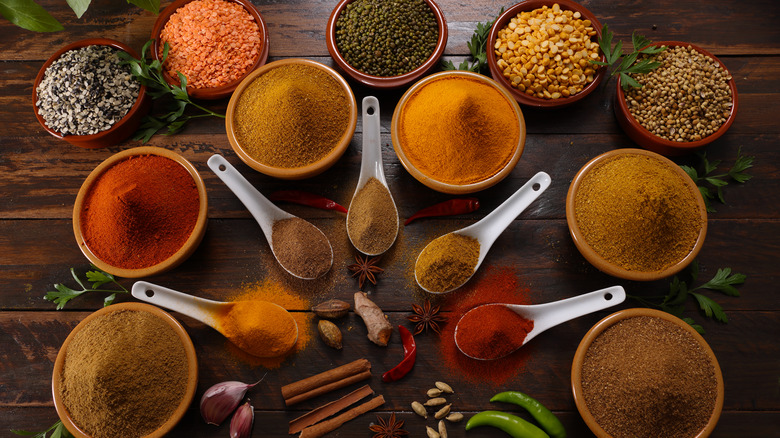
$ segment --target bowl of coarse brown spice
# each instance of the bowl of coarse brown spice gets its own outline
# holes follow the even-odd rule
[[[159,438],[170,432],[185,414],[196,393],[198,370],[195,349],[185,329],[176,319],[166,312],[152,305],[130,302],[110,305],[89,315],[76,326],[65,340],[56,358],[52,378],[52,390],[55,407],[63,425],[77,438],[111,438],[121,436],[130,437]]]
[[[587,332],[576,350],[571,371],[571,385],[576,406],[587,426],[598,438],[646,438],[653,437],[688,438],[705,438],[713,432],[721,413],[724,399],[724,382],[718,362],[711,348],[697,331],[684,321],[668,313],[653,309],[635,308],[613,313],[600,321]]]
[[[656,153],[640,149],[617,149],[600,155],[586,163],[575,176],[568,191],[566,201],[566,217],[570,233],[576,246],[585,259],[602,272],[620,278],[637,281],[653,281],[676,274],[693,261],[703,245],[707,229],[707,213],[703,198],[696,185],[683,169],[670,160]]]
[[[654,55],[645,55],[662,64],[658,68],[646,74],[630,75],[643,87],[624,90],[620,77],[617,84],[614,109],[618,123],[629,137],[641,147],[668,156],[677,156],[687,154],[703,147],[721,137],[733,123],[738,105],[737,93],[735,80],[720,60],[706,50],[689,43],[675,41],[655,42],[654,46],[667,46],[666,50]]]

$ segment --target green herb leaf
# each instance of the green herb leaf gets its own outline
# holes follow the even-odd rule
[[[731,275],[731,268],[723,268],[718,270],[715,276],[706,283],[696,288],[697,289],[705,289],[716,290],[730,296],[740,296],[739,291],[733,286],[744,284],[747,275],[736,273]]]
[[[695,168],[685,165],[683,165],[679,166],[683,169],[694,182],[698,182],[699,178],[698,173]]]
[[[133,4],[143,9],[153,13],[158,14],[160,10],[160,0],[127,0],[128,4]]]
[[[459,70],[476,72],[477,73],[486,73],[488,66],[487,60],[488,40],[490,30],[496,19],[484,23],[478,22],[475,30],[470,39],[466,44],[470,52],[473,62],[469,64],[468,60],[464,60],[457,68]],[[456,66],[450,61],[441,63],[444,70],[454,70]],[[497,15],[500,16],[505,9],[502,7]]]
[[[688,323],[691,327],[695,329],[699,334],[705,334],[705,331],[703,327],[695,322],[692,318],[688,317],[684,317],[686,318],[682,318],[684,322]]]
[[[635,52],[639,52],[643,48],[651,44],[651,41],[642,35],[638,35],[636,32],[632,32],[632,44]]]
[[[107,292],[113,294],[104,300],[104,306],[112,304],[116,293],[129,293],[129,291],[120,284],[116,278],[112,275],[100,270],[87,272],[87,280],[94,283],[92,287],[88,288],[78,276],[72,267],[71,272],[72,276],[76,282],[83,289],[79,290],[73,289],[63,284],[54,284],[56,290],[47,292],[44,298],[55,303],[57,310],[61,310],[70,300],[88,292]],[[113,283],[121,289],[101,289],[99,287],[108,283]]]
[[[724,323],[728,323],[728,318],[720,305],[713,300],[706,296],[698,293],[691,293],[698,303],[700,308],[704,312],[707,317],[716,319],[718,321]]]
[[[647,74],[661,65],[661,63],[657,61],[653,61],[649,59],[642,59],[637,63],[629,66],[625,68],[625,73],[638,74]]]
[[[60,31],[64,29],[62,25],[42,7],[32,0],[0,0],[0,14],[15,25],[31,31],[40,32],[51,32]]]
[[[67,0],[67,2],[78,18],[81,18],[88,8],[90,4],[91,0]]]
[[[740,148],[734,164],[730,170],[726,173],[711,175],[717,168],[721,164],[721,160],[709,161],[707,158],[706,153],[702,152],[695,154],[700,158],[704,176],[699,176],[698,172],[692,167],[681,165],[681,167],[694,181],[697,185],[704,199],[707,208],[707,212],[712,213],[717,212],[712,206],[710,201],[716,199],[724,204],[726,203],[724,195],[723,188],[728,185],[729,181],[723,178],[729,177],[734,181],[738,183],[744,183],[753,177],[745,172],[746,170],[753,166],[754,157],[750,156],[743,156]],[[714,192],[707,184],[715,188]]]
[[[47,438],[47,433],[52,432],[49,438],[73,438],[72,434],[65,428],[61,421],[57,420],[54,424],[44,431],[40,432],[32,432],[20,430],[11,430],[11,432],[17,435],[26,436],[30,436],[34,438]]]
[[[621,81],[621,85],[624,90],[626,90],[630,87],[636,88],[640,88],[642,87],[640,83],[626,73],[621,72],[620,75]]]
[[[652,44],[650,40],[641,35],[637,35],[635,31],[632,35],[633,52],[623,56],[623,41],[618,41],[613,48],[612,43],[614,35],[605,23],[602,28],[601,36],[598,43],[601,51],[604,55],[606,62],[590,60],[591,63],[601,66],[613,66],[621,59],[620,63],[615,67],[610,76],[619,76],[621,81],[621,85],[624,90],[631,88],[640,88],[643,86],[628,74],[646,74],[660,66],[660,63],[646,58],[637,61],[640,54],[654,54],[664,50],[664,47],[648,47],[646,50],[641,48]]]
[[[752,178],[752,176],[743,172],[747,169],[753,167],[753,162],[756,158],[752,156],[743,156],[740,148],[738,152],[738,156],[733,167],[728,171],[728,175],[738,183],[743,183],[747,181]]]

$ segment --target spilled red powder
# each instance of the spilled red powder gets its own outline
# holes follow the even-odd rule
[[[479,306],[466,313],[457,324],[457,330],[455,334],[456,343],[463,352],[472,357],[486,359],[496,359],[504,357],[522,346],[527,334],[532,330],[534,325],[533,321],[524,318],[502,304]]]
[[[449,312],[449,322],[443,326],[440,346],[445,365],[454,373],[471,382],[499,386],[523,371],[530,356],[530,349],[526,346],[503,358],[489,361],[471,359],[459,351],[455,343],[454,333],[457,322],[466,312],[480,305],[494,303],[527,304],[529,291],[526,287],[519,285],[516,273],[509,267],[487,266],[481,276],[472,279],[462,290],[451,293],[443,305],[444,310]]]

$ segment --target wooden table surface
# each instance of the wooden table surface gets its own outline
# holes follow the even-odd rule
[[[709,232],[699,258],[704,279],[723,266],[748,275],[739,298],[706,292],[721,303],[730,320],[726,325],[705,320],[691,301],[686,313],[701,323],[722,368],[726,390],[723,413],[713,437],[777,437],[780,423],[780,301],[778,295],[780,240],[780,172],[776,169],[780,159],[780,28],[777,24],[780,8],[774,0],[758,0],[747,4],[725,0],[663,0],[640,2],[625,0],[589,0],[584,4],[627,45],[634,30],[654,40],[691,41],[720,57],[736,79],[740,109],[730,130],[706,149],[708,157],[730,167],[739,151],[756,157],[750,182],[725,188],[726,205],[716,204],[717,212],[709,215]],[[9,429],[43,430],[57,420],[50,389],[53,363],[61,344],[75,324],[102,305],[102,295],[77,298],[60,311],[42,297],[56,283],[72,284],[70,267],[82,274],[90,267],[74,241],[71,217],[77,191],[90,171],[113,153],[140,145],[132,140],[108,149],[84,150],[47,135],[34,118],[30,96],[34,77],[43,63],[59,46],[91,36],[118,39],[139,50],[148,39],[156,16],[122,1],[95,0],[82,18],[77,20],[64,0],[39,2],[65,25],[65,31],[44,34],[24,31],[0,19],[0,273],[0,436],[10,435]],[[566,227],[564,199],[574,173],[591,158],[612,149],[636,146],[619,128],[613,114],[614,80],[603,84],[585,100],[567,109],[547,112],[523,108],[528,130],[525,153],[507,180],[476,195],[484,207],[472,215],[426,220],[401,229],[399,240],[381,264],[386,270],[376,286],[365,287],[394,324],[405,324],[411,304],[424,298],[409,274],[416,253],[433,237],[474,222],[495,207],[541,169],[552,176],[552,185],[499,239],[484,264],[512,271],[522,292],[533,302],[551,301],[616,284],[623,285],[630,294],[664,295],[670,280],[645,283],[623,281],[598,272],[577,252]],[[402,381],[384,385],[379,376],[402,358],[398,333],[387,349],[368,343],[363,324],[354,313],[339,323],[346,337],[343,351],[332,350],[314,336],[307,348],[268,373],[263,383],[250,393],[256,412],[255,436],[286,436],[287,421],[336,397],[334,393],[285,410],[279,386],[361,357],[373,363],[372,387],[388,401],[379,411],[399,412],[412,436],[424,436],[424,421],[410,413],[409,402],[421,398],[435,380],[445,380],[455,387],[454,408],[467,414],[490,408],[489,397],[499,390],[517,389],[533,395],[558,414],[572,437],[592,436],[577,412],[570,389],[570,364],[580,339],[593,324],[612,311],[601,311],[547,331],[528,346],[526,366],[500,386],[466,380],[456,371],[445,366],[435,334],[418,335],[419,353],[415,369]],[[304,181],[288,182],[260,175],[241,162],[229,146],[222,120],[212,119],[193,124],[176,136],[155,136],[149,144],[177,151],[193,163],[205,180],[209,198],[209,223],[205,238],[196,253],[176,270],[146,280],[207,298],[222,299],[256,281],[284,281],[259,228],[240,202],[205,165],[211,154],[222,154],[265,194],[280,189],[300,189],[322,194],[348,205],[360,166],[361,124],[344,158],[324,174]],[[255,0],[270,31],[270,60],[299,56],[334,66],[325,48],[325,24],[336,1],[300,0],[295,2]],[[419,209],[451,197],[425,188],[404,170],[392,149],[389,132],[391,113],[403,91],[380,92],[351,83],[357,99],[376,94],[381,103],[382,141],[386,173],[402,219]],[[200,377],[197,398],[212,384],[225,380],[254,381],[268,371],[230,356],[220,335],[192,319],[175,314],[188,330],[199,356]],[[333,297],[350,300],[358,285],[345,268],[355,253],[344,236],[344,215],[289,205],[288,209],[327,230],[337,251],[333,271],[304,296],[314,302]],[[468,52],[466,44],[477,22],[493,19],[504,2],[438,0],[450,27],[445,58],[460,62]],[[171,437],[227,437],[228,425],[218,428],[203,424],[195,402]],[[372,413],[352,421],[331,436],[368,437]],[[463,423],[450,429],[450,436],[506,436],[498,430],[463,431]],[[226,99],[208,105],[224,112]],[[697,163],[696,157],[683,157],[678,163]],[[639,307],[629,299],[618,308]]]

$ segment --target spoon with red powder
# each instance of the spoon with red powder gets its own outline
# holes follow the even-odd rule
[[[544,331],[555,326],[581,316],[617,305],[625,300],[626,295],[622,286],[614,286],[567,299],[536,305],[523,305],[494,303],[477,306],[464,314],[457,323],[454,334],[455,342],[459,350],[468,357],[480,360],[492,360],[504,357],[512,353]]]

